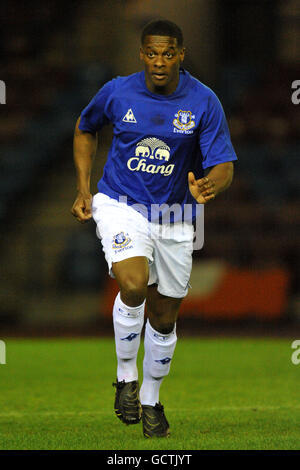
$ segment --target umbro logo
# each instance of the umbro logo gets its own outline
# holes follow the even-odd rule
[[[127,337],[121,338],[119,338],[123,341],[127,340],[128,341],[130,342],[138,336],[140,335],[136,333],[130,333]]]
[[[164,365],[169,363],[170,361],[171,363],[171,359],[170,357],[166,357],[164,358],[159,360],[155,360],[155,362],[159,362]]]
[[[130,123],[137,123],[136,119],[131,108],[130,108],[125,115],[122,120],[122,121]]]

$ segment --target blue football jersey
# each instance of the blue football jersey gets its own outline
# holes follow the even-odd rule
[[[109,122],[113,124],[113,139],[102,176],[98,183],[98,191],[116,199],[125,201],[130,205],[141,205],[147,209],[144,215],[154,222],[152,206],[170,207],[175,204],[180,205],[183,211],[184,205],[191,205],[194,219],[197,203],[190,193],[188,185],[188,172],[193,171],[197,179],[204,175],[204,170],[217,164],[237,159],[231,140],[224,112],[220,102],[214,92],[181,68],[179,82],[176,91],[169,95],[161,95],[150,92],[146,85],[144,72],[140,72],[124,77],[118,77],[108,82],[101,88],[81,114],[79,130],[95,133]]]

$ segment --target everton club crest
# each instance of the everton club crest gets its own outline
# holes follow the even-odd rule
[[[183,133],[191,133],[194,132],[189,130],[195,127],[195,123],[194,118],[195,120],[195,115],[193,115],[191,111],[186,111],[180,110],[175,114],[175,118],[173,121],[173,125],[175,126],[174,131],[175,132],[181,131]]]
[[[112,248],[115,249],[119,249],[124,248],[131,242],[131,238],[129,238],[128,233],[126,234],[123,233],[125,232],[121,232],[113,237],[112,244]]]

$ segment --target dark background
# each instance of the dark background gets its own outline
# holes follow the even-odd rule
[[[233,186],[205,208],[205,244],[203,250],[194,253],[193,303],[184,309],[180,321],[181,327],[198,333],[235,331],[239,334],[258,332],[295,335],[300,329],[299,185],[300,105],[292,102],[292,83],[300,78],[300,2],[296,0],[249,1],[217,0],[171,0],[35,1],[10,1],[1,1],[0,54],[0,78],[6,84],[6,104],[0,104],[0,277],[0,334],[95,334],[111,332],[110,303],[114,288],[108,278],[106,263],[95,233],[94,221],[82,226],[69,214],[76,192],[75,173],[72,160],[72,142],[74,125],[81,111],[104,82],[116,75],[126,75],[142,69],[138,56],[140,31],[147,21],[160,17],[171,19],[182,27],[187,51],[184,67],[215,91],[223,104],[238,158]],[[92,188],[94,194],[108,150],[112,130],[106,127],[100,135],[98,153],[94,168]],[[244,298],[244,307],[232,308],[226,293],[233,299]],[[231,280],[222,295],[220,279]],[[261,290],[256,304],[250,301]],[[250,282],[244,286],[245,275],[249,275]],[[264,300],[267,306],[260,308]]]

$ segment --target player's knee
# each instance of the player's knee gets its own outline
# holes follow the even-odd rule
[[[125,304],[131,305],[135,305],[137,306],[142,304],[145,299],[147,291],[147,285],[146,281],[142,278],[136,277],[129,277],[124,279],[120,286],[121,293],[121,297]]]
[[[159,318],[157,322],[155,322],[155,324],[154,329],[160,333],[166,335],[170,333],[174,330],[175,324],[175,322],[159,320]]]

